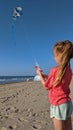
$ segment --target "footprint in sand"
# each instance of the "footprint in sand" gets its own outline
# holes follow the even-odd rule
[[[37,124],[35,124],[31,126],[33,127],[31,128],[38,129],[38,130],[42,127],[41,126]]]

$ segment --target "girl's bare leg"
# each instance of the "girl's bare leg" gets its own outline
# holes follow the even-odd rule
[[[67,118],[67,120],[65,122],[65,126],[66,130],[72,130],[72,128],[71,117]]]
[[[56,130],[68,130],[66,129],[65,128],[65,121],[56,119],[56,118],[51,119],[53,120],[54,128]],[[70,128],[69,130],[71,130]]]

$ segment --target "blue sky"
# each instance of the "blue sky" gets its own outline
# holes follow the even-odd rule
[[[52,53],[52,48],[55,43],[56,42],[62,40],[68,39],[72,41],[73,43],[73,0],[0,0],[0,75],[31,75],[35,74],[34,66],[35,64],[35,59],[36,59],[40,66],[44,71],[44,72],[48,72],[50,68],[52,68],[55,64],[55,62]],[[12,20],[13,8],[18,7],[16,6],[20,6],[24,9],[23,10],[22,16],[15,21],[14,22],[14,31],[12,25]],[[73,61],[72,59],[71,63],[72,69],[73,67]]]

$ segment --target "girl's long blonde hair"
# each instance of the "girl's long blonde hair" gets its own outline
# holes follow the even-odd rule
[[[61,55],[61,63],[59,67],[58,71],[56,75],[55,81],[54,82],[54,86],[55,86],[61,82],[59,81],[63,81],[63,78],[65,74],[67,66],[70,65],[70,59],[73,58],[73,45],[71,41],[67,40],[63,41],[62,41],[55,44],[53,48],[53,53],[54,51],[57,55]]]

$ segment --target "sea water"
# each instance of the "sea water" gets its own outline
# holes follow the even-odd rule
[[[29,81],[34,79],[34,76],[0,76],[0,84],[12,83],[19,82]]]

